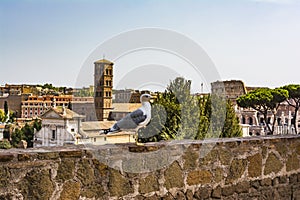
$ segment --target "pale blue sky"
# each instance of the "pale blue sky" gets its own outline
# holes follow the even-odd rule
[[[73,87],[76,83],[76,79],[84,61],[97,46],[109,38],[122,32],[143,27],[155,27],[172,30],[185,35],[199,44],[211,58],[223,80],[240,79],[250,86],[265,86],[274,87],[292,83],[300,83],[300,0],[190,0],[186,1],[172,0],[118,0],[113,1],[79,0],[29,0],[19,1],[0,0],[0,84],[11,83],[43,83],[50,82],[57,86],[68,86]]]

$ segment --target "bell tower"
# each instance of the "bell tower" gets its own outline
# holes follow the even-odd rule
[[[102,60],[95,61],[94,64],[94,98],[95,110],[97,118],[100,121],[104,121],[108,119],[109,113],[111,111],[112,107],[112,99],[113,77],[113,64],[112,62],[105,59],[100,59]]]

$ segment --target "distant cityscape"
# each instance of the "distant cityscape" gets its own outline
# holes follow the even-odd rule
[[[111,143],[126,142],[134,140],[132,134],[125,132],[115,136],[99,136],[99,130],[110,127],[113,121],[120,119],[140,106],[139,97],[146,92],[152,95],[153,101],[160,92],[146,91],[141,91],[133,89],[113,90],[113,63],[104,59],[94,62],[94,85],[81,88],[71,88],[54,86],[50,83],[33,85],[23,84],[7,84],[0,87],[0,110],[7,106],[10,113],[13,113],[16,119],[14,123],[19,129],[27,123],[39,118],[42,122],[42,128],[34,135],[34,146],[59,146],[67,144],[77,144],[81,142],[92,143]],[[216,93],[221,92],[231,101],[243,131],[243,136],[255,136],[267,134],[266,125],[263,120],[263,118],[256,110],[241,108],[237,105],[236,99],[245,94],[258,88],[256,87],[247,87],[242,80],[229,80],[227,81],[218,81],[211,83],[211,93]],[[274,134],[292,134],[296,131],[292,128],[294,108],[289,106],[287,103],[281,103],[275,120],[271,112],[268,115],[268,121],[277,120],[277,124]],[[0,140],[4,139],[4,133],[7,123],[2,122],[0,126]],[[193,95],[209,95],[207,94],[197,93]]]

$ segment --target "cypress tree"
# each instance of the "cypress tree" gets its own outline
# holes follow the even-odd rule
[[[4,110],[6,116],[8,113],[8,104],[6,100],[4,103]]]
[[[221,137],[240,137],[242,136],[242,132],[241,128],[239,124],[239,120],[233,108],[232,103],[228,100],[227,99],[226,106],[226,116],[224,124],[222,131],[222,133]]]

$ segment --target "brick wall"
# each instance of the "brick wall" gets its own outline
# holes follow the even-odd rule
[[[132,144],[93,146],[78,146],[50,149],[51,148],[20,150],[16,149],[0,151],[0,199],[189,199],[300,199],[300,136],[278,136],[236,139],[213,139],[202,141],[178,141],[154,143],[143,146],[136,146]]]

